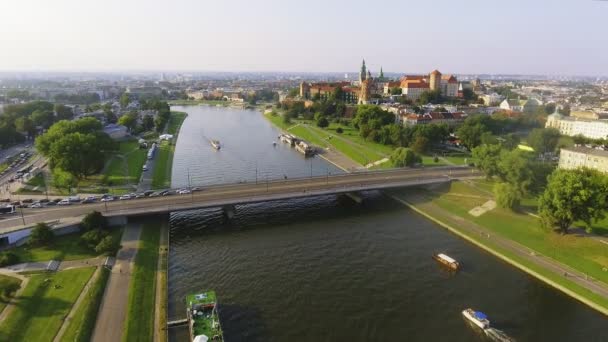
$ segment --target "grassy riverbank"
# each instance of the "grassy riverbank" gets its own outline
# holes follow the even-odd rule
[[[187,116],[187,114],[183,112],[177,112],[173,111],[167,127],[167,133],[173,135],[174,137],[172,141],[163,141],[159,146],[153,171],[152,188],[156,189],[169,188],[171,183],[173,158],[175,150],[175,146],[183,122]]]
[[[561,235],[546,231],[541,226],[538,219],[526,213],[518,213],[503,209],[497,208],[474,218],[468,211],[492,199],[492,195],[487,191],[489,184],[484,181],[478,182],[453,182],[448,189],[413,189],[393,192],[397,197],[410,203],[415,209],[428,218],[440,224],[495,255],[549,284],[601,311],[608,314],[608,298],[599,295],[573,281],[574,274],[568,277],[568,273],[582,273],[585,280],[604,284],[608,283],[608,273],[603,268],[608,266],[608,250],[604,244],[589,237],[571,235]],[[573,270],[559,273],[541,264],[544,258],[567,270]],[[526,254],[517,254],[500,240],[512,241],[508,244],[515,246]],[[481,235],[473,231],[483,232]]]
[[[90,267],[62,271],[54,273],[42,273],[32,275],[28,284],[19,298],[19,302],[11,313],[0,325],[0,341],[37,341],[41,342],[52,341],[63,323],[63,319],[68,313],[96,268]]]
[[[101,255],[90,248],[83,244],[80,237],[82,233],[74,233],[60,236],[56,236],[48,246],[43,246],[31,247],[28,244],[10,249],[10,251],[18,256],[20,263],[27,262],[35,262],[53,260],[65,261],[92,258]],[[108,231],[115,241],[119,241],[122,234],[122,228],[112,228]]]
[[[125,341],[152,341],[154,336],[155,305],[156,291],[156,273],[158,265],[160,233],[159,226],[152,224],[144,224],[140,238],[139,247],[135,259],[133,272],[129,290],[129,297],[127,318],[122,340]]]
[[[277,127],[287,132],[307,141],[319,147],[326,148],[330,148],[340,152],[360,165],[364,166],[388,158],[395,149],[393,146],[385,145],[363,139],[359,134],[358,130],[351,126],[336,123],[332,123],[326,128],[317,127],[313,120],[293,120],[289,123],[285,123],[281,115],[272,115],[270,112],[263,115],[273,124]],[[440,160],[435,161],[433,156],[422,156],[422,163],[426,166],[440,166],[448,164]],[[393,167],[389,160],[372,168],[388,168]],[[342,129],[342,133],[337,133],[338,128]]]
[[[215,106],[218,105],[227,106],[231,104],[232,103],[228,101],[212,100],[172,100],[167,102],[170,105],[199,105],[203,104]]]
[[[97,317],[103,296],[111,271],[103,267],[99,271],[99,275],[76,310],[73,318],[70,322],[62,337],[62,341],[66,341],[85,342],[90,341]]]

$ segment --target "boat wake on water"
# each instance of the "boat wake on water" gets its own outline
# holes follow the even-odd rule
[[[487,336],[494,341],[505,342],[515,342],[516,340],[509,336],[504,332],[498,329],[492,328],[488,328],[484,330],[484,331]]]

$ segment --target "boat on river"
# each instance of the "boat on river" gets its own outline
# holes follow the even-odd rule
[[[213,148],[217,149],[215,150],[220,150],[221,146],[221,145],[219,141],[220,140],[212,140],[214,139],[210,140],[210,142]]]
[[[462,313],[465,318],[476,326],[484,330],[488,329],[490,326],[490,322],[485,314],[479,311],[476,311],[470,308],[468,308],[464,310],[463,309]]]
[[[457,270],[461,267],[460,266],[459,262],[445,254],[441,253],[436,253],[438,254],[433,254],[433,259],[434,259],[443,265],[453,270]]]
[[[217,301],[215,291],[208,291],[197,294],[191,294],[186,296],[187,306],[187,316],[191,340],[193,342],[224,341],[217,308]]]

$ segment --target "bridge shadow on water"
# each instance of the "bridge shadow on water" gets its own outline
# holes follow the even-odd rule
[[[194,236],[252,229],[259,227],[271,228],[294,223],[336,219],[354,215],[365,215],[394,210],[403,210],[403,205],[392,199],[381,191],[366,191],[358,194],[362,200],[360,204],[345,195],[330,195],[250,204],[235,206],[234,217],[228,218],[222,208],[214,208],[185,211],[172,213],[170,219],[171,233],[174,234]]]

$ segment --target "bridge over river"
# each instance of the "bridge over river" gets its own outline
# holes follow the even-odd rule
[[[286,179],[235,184],[210,186],[190,194],[166,196],[87,204],[82,204],[59,207],[35,209],[23,209],[23,215],[16,215],[0,221],[0,234],[29,227],[36,223],[54,221],[68,221],[94,210],[100,211],[107,217],[125,217],[167,213],[177,211],[213,207],[222,207],[259,202],[314,196],[345,193],[354,193],[362,191],[425,185],[448,182],[455,179],[478,178],[480,173],[468,167],[435,167],[416,169],[399,169],[359,172],[327,176],[293,179]]]

